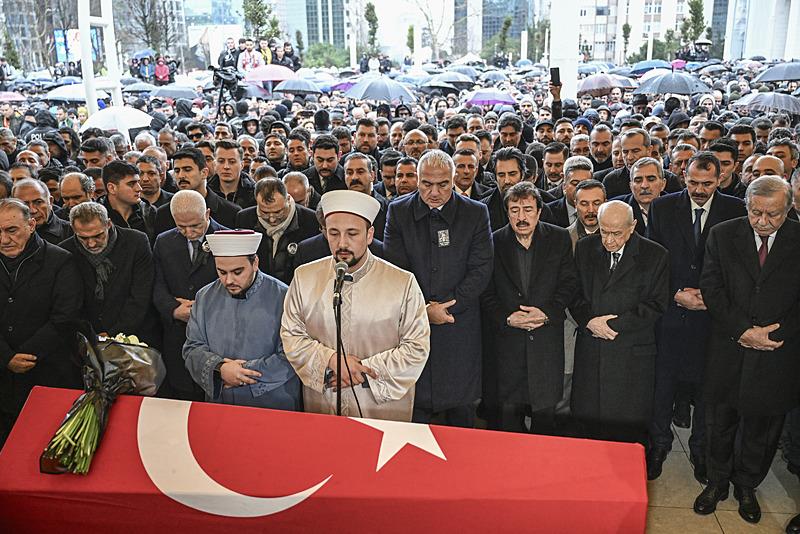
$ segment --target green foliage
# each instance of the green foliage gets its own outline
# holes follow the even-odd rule
[[[501,55],[505,56],[508,52],[512,52],[512,62],[519,59],[520,43],[520,39],[511,37],[507,37],[506,42],[506,54],[502,54],[500,46],[500,32],[498,34],[483,43],[482,49],[480,55],[487,63],[493,62],[492,61],[496,55]]]
[[[349,56],[346,50],[338,48],[328,43],[314,43],[308,49],[305,58],[304,65],[311,68],[320,67],[328,67],[332,66],[339,67],[346,67],[349,63]]]
[[[3,40],[3,54],[9,64],[11,64],[14,68],[19,69],[21,66],[20,58],[14,42],[11,37],[7,27],[4,31]]]
[[[706,30],[706,26],[703,13],[703,0],[689,0],[688,4],[689,10],[689,16],[684,19],[680,28],[682,40],[686,43],[694,43]]]
[[[374,54],[378,52],[377,41],[378,19],[373,2],[368,2],[365,7],[365,13],[364,17],[368,25],[368,45],[370,52]]]
[[[528,28],[529,37],[528,44],[528,51],[527,56],[535,62],[538,62],[541,58],[546,48],[546,41],[547,31],[550,27],[550,22],[548,18],[544,20],[540,20],[539,23]]]
[[[302,59],[305,46],[302,33],[300,30],[296,30],[295,36],[297,52]]]
[[[674,50],[669,50],[666,43],[659,39],[653,39],[653,52],[652,59],[670,60],[670,55]],[[638,52],[631,54],[628,58],[627,63],[632,64],[641,61],[647,60],[647,41],[640,48]]]
[[[512,24],[512,16],[507,16],[504,20],[501,29],[499,33],[498,46],[498,53],[505,54],[508,50],[508,33],[510,28]]]
[[[269,39],[275,37],[280,37],[281,33],[277,17],[273,14],[271,4],[266,0],[243,0],[242,5],[242,10],[246,28],[249,33],[254,39],[263,38]]]
[[[414,52],[414,25],[409,25],[407,30],[406,45],[412,55]]]
[[[664,43],[666,51],[668,57],[664,59],[669,60],[674,59],[675,53],[680,47],[681,45],[680,39],[679,39],[674,30],[670,29],[665,32],[664,37]]]
[[[631,31],[631,27],[629,23],[625,22],[623,25],[622,29],[623,43],[624,47],[623,52],[623,57],[626,57],[630,38]]]

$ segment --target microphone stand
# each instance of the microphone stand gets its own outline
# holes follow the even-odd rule
[[[337,355],[336,366],[336,412],[337,416],[341,416],[342,410],[341,371],[343,354],[342,353],[341,322],[341,291],[343,283],[337,280],[334,288],[333,303],[336,333],[336,351]]]

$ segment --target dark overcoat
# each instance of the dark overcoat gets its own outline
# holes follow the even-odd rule
[[[656,348],[655,325],[667,306],[669,289],[668,252],[661,246],[633,232],[626,245],[616,270],[610,274],[611,256],[603,246],[599,233],[587,236],[576,243],[575,258],[581,289],[574,305],[569,308],[579,327],[576,343],[571,404],[572,413],[580,419],[629,425],[646,425],[651,415],[654,391]],[[586,327],[589,319],[610,314],[619,316],[608,321],[608,326],[619,334],[613,341],[594,337]]]
[[[457,301],[448,311],[454,316],[455,324],[431,325],[431,350],[429,358],[417,384],[415,406],[421,409],[436,412],[468,404],[478,399],[481,389],[481,349],[480,296],[488,284],[491,276],[493,253],[492,241],[487,210],[485,205],[454,193],[441,210],[431,210],[421,199],[418,191],[399,198],[390,204],[384,238],[384,258],[398,267],[413,272],[427,301],[445,302],[453,299]]]

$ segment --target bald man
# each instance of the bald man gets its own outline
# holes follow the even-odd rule
[[[753,165],[752,172],[752,179],[754,180],[762,176],[779,176],[786,179],[785,167],[783,161],[775,156],[763,155],[757,159]]]
[[[669,303],[669,288],[668,253],[662,246],[636,234],[636,223],[631,206],[621,201],[610,201],[599,208],[599,231],[576,242],[575,257],[581,288],[575,304],[569,308],[579,327],[576,342],[571,409],[580,433],[585,437],[604,440],[646,443],[654,392],[656,350],[655,325]]]

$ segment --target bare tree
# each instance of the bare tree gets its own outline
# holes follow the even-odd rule
[[[159,14],[159,4],[161,3],[156,0],[128,0],[128,8],[130,16],[129,21],[133,31],[146,46],[157,51],[163,41],[161,22]]]
[[[447,2],[440,3],[441,7],[440,11],[436,12],[430,0],[413,0],[425,20],[425,26],[421,35],[430,35],[433,60],[438,60],[440,57],[441,50],[451,37],[455,25],[460,23],[469,19],[470,15],[455,19],[449,25],[445,23]],[[473,17],[478,16],[476,13]]]
[[[62,31],[64,36],[65,57],[69,57],[69,42],[66,35],[67,30],[77,28],[77,7],[76,3],[70,0],[52,0],[52,13],[53,29]]]

